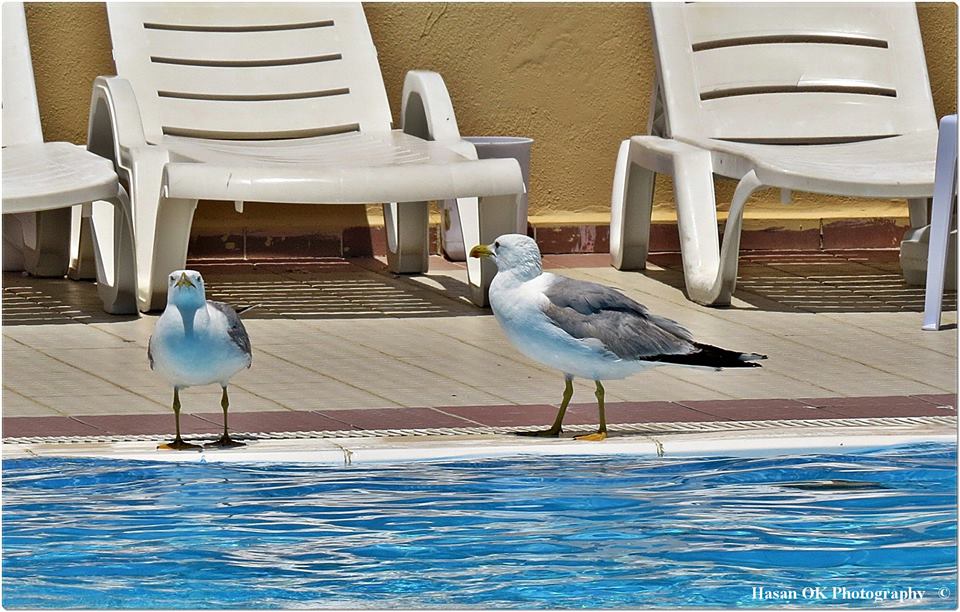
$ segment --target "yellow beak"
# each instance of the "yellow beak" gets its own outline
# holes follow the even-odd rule
[[[494,255],[493,251],[490,249],[489,245],[477,245],[472,248],[469,254],[470,257],[474,258],[478,258],[489,257]]]
[[[180,287],[184,286],[195,287],[194,283],[186,276],[185,272],[182,272],[180,278],[175,282],[175,287]]]

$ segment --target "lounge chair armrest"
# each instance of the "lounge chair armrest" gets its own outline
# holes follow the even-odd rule
[[[441,76],[436,72],[420,70],[412,70],[406,74],[402,95],[401,128],[405,133],[429,140],[442,142],[451,146],[461,141],[453,106],[445,84]]]
[[[631,147],[631,158],[641,166],[660,174],[674,175],[674,161],[676,157],[709,156],[709,152],[698,147],[669,138],[662,138],[658,136],[635,136],[630,139]]]
[[[130,168],[131,151],[149,146],[146,141],[139,111],[134,92],[128,80],[114,76],[100,76],[94,80],[89,116],[87,149],[99,155],[113,160],[116,167]]]

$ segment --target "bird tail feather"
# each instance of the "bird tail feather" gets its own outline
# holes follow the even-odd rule
[[[707,367],[717,369],[728,368],[761,367],[756,361],[767,359],[766,355],[755,353],[745,353],[733,351],[710,345],[695,343],[696,350],[688,354],[664,355],[658,360],[669,363],[698,367]]]

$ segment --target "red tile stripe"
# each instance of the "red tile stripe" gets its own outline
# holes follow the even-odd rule
[[[620,402],[607,404],[607,422],[614,426],[619,423],[688,422],[936,416],[956,416],[956,394],[904,396],[688,401]],[[557,410],[553,405],[466,406],[422,408],[354,409],[311,411],[279,411],[235,413],[230,415],[230,430],[252,432],[331,431],[381,429],[414,429],[487,426],[518,427],[544,427],[552,423]],[[2,424],[4,438],[173,434],[173,414],[81,416],[3,417]],[[217,413],[182,414],[180,427],[185,434],[216,434],[222,426],[222,415]],[[596,406],[592,404],[572,404],[564,422],[571,425],[595,424],[597,420]]]

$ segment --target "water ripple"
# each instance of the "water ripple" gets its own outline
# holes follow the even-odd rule
[[[948,446],[923,445],[868,453],[780,458],[645,459],[624,457],[529,458],[337,468],[303,465],[186,465],[90,460],[28,459],[3,461],[3,606],[21,608],[563,608],[769,606],[771,602],[754,598],[754,585],[776,590],[808,587],[925,590],[924,601],[798,600],[787,605],[956,607],[956,452]]]

